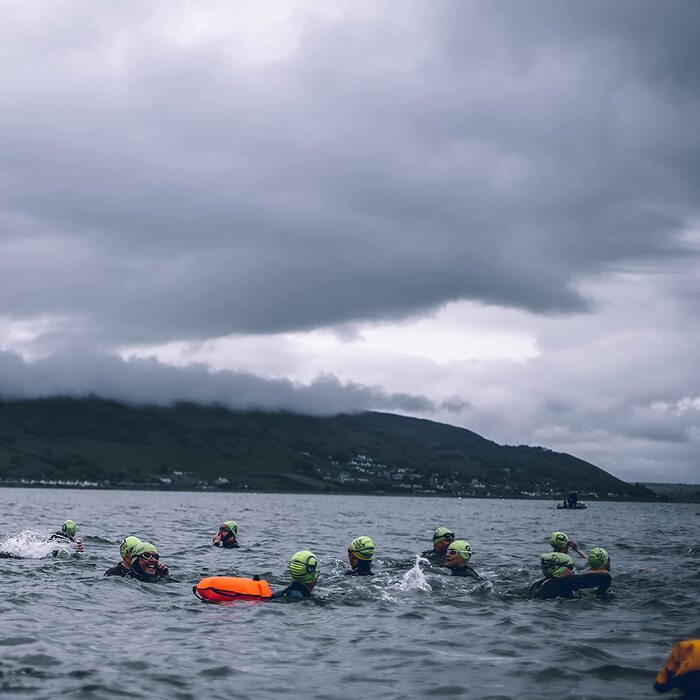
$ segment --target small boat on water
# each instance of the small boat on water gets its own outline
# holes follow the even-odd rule
[[[578,510],[587,509],[587,504],[583,502],[578,502],[574,505],[570,505],[566,502],[561,503],[557,503],[557,509],[573,509]]]

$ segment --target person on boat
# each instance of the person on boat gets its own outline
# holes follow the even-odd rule
[[[422,552],[421,556],[425,558],[431,563],[444,566],[445,562],[445,555],[449,544],[455,540],[455,535],[453,531],[445,527],[439,527],[434,531],[433,538],[433,548]]]
[[[570,492],[566,500],[567,503],[569,508],[576,508],[578,501],[577,491],[573,491],[571,492]]]
[[[544,578],[537,581],[530,587],[529,598],[545,599],[562,598],[575,598],[575,592],[583,589],[596,588],[596,597],[603,598],[608,597],[607,592],[612,580],[609,573],[593,573],[575,574],[573,560],[569,555],[557,552],[551,552],[540,555],[540,562]]]
[[[611,561],[608,553],[603,547],[595,547],[588,551],[588,571],[591,573],[603,573],[610,572],[611,566]]]
[[[155,582],[169,577],[169,570],[168,566],[159,562],[159,555],[156,548],[152,543],[146,542],[141,542],[134,546],[131,553],[131,566],[126,575],[141,581],[148,582]]]
[[[555,552],[568,554],[570,549],[572,549],[578,553],[582,558],[586,559],[587,557],[586,553],[582,550],[576,542],[568,537],[564,532],[556,531],[550,535],[549,542]]]
[[[135,536],[127,536],[120,544],[120,551],[121,561],[117,564],[106,571],[103,576],[127,576],[131,570],[132,552],[137,545],[141,544],[141,540]]]
[[[84,552],[84,546],[81,540],[76,537],[77,529],[76,523],[72,520],[68,519],[63,524],[61,530],[56,531],[49,537],[49,541],[55,541],[60,544],[72,547],[77,552]],[[53,556],[58,556],[60,549],[57,549],[52,552]]]
[[[472,555],[472,551],[469,543],[465,540],[454,540],[447,548],[445,558],[445,566],[450,569],[452,576],[469,577],[479,580],[482,580],[477,572],[468,565]]]
[[[294,553],[289,564],[289,570],[292,581],[291,585],[283,589],[272,594],[272,599],[279,599],[283,598],[292,601],[297,601],[311,597],[313,589],[317,582],[320,570],[317,558],[311,551],[305,550]]]
[[[360,536],[352,541],[348,548],[348,557],[351,569],[345,572],[345,575],[364,576],[373,576],[371,565],[375,550],[375,543],[369,536]]]
[[[213,538],[213,545],[225,548],[239,548],[240,546],[237,540],[238,526],[236,520],[231,520],[227,521],[224,521],[219,527],[218,533]]]
[[[679,690],[684,694],[680,697],[700,699],[700,639],[678,641],[672,649],[664,667],[657,674],[654,685],[655,690],[661,694],[672,690]]]

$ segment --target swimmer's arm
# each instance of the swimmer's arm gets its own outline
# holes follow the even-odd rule
[[[587,559],[587,555],[579,546],[575,541],[571,540],[570,543],[571,544],[571,548],[575,550],[582,558]]]

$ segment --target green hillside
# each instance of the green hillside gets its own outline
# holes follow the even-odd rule
[[[170,407],[135,407],[95,398],[81,400],[58,398],[42,400],[0,402],[0,483],[45,482],[64,484],[78,480],[106,487],[119,486],[307,491],[407,493],[556,498],[575,488],[581,498],[654,500],[656,495],[642,486],[627,484],[595,466],[572,456],[539,447],[497,445],[471,431],[429,421],[374,412],[328,417],[305,416],[287,413],[235,412],[221,407],[181,404]]]

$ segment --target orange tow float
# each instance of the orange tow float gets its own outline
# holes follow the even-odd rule
[[[219,576],[204,578],[193,588],[194,595],[202,600],[209,602],[226,602],[240,600],[267,600],[271,598],[272,594],[268,581],[244,578]]]

